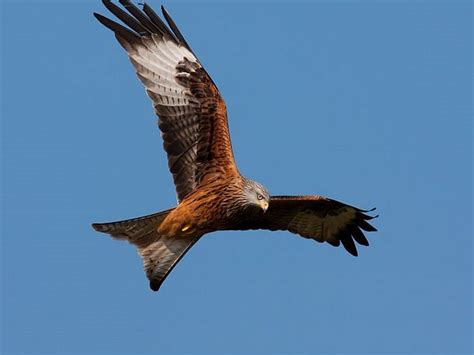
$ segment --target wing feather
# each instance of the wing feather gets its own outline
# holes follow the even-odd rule
[[[102,0],[107,9],[127,26],[123,26],[99,14],[94,14],[99,21],[114,32],[118,41],[127,52],[140,80],[143,84],[159,118],[158,125],[161,131],[170,171],[172,173],[179,202],[199,186],[207,182],[207,176],[226,175],[238,175],[232,151],[225,104],[216,86],[187,43],[176,25],[163,7],[162,11],[169,28],[151,8],[145,4],[142,11],[128,0],[118,0],[126,8],[124,10],[108,0]]]
[[[355,242],[368,247],[369,243],[362,231],[376,231],[376,229],[366,221],[376,217],[368,216],[363,212],[368,212],[322,196],[272,196],[267,211],[262,215],[253,219],[242,221],[228,229],[241,230],[254,229],[285,230],[319,242],[327,242],[331,245],[336,247],[342,244],[347,251],[354,256],[358,255]]]

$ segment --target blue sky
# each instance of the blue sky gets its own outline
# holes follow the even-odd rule
[[[115,241],[90,229],[90,222],[126,219],[174,206],[175,194],[152,108],[123,51],[112,35],[91,16],[94,11],[106,13],[100,1],[2,1],[1,83],[2,167],[1,296],[1,351],[6,354],[47,353],[296,353],[472,353],[472,3],[452,1],[371,2],[361,1],[270,3],[165,2],[167,8],[221,90],[227,104],[236,159],[242,173],[263,183],[274,194],[321,194],[364,208],[377,207],[381,216],[374,224],[380,232],[367,234],[372,244],[355,259],[342,249],[312,242],[288,233],[263,231],[216,233],[203,238],[177,266],[158,294],[150,291],[137,254],[129,244]],[[162,3],[150,1],[155,9]]]

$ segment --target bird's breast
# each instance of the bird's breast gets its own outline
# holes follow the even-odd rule
[[[242,197],[241,189],[239,185],[231,181],[230,183],[223,183],[212,186],[205,186],[199,189],[185,199],[168,215],[159,228],[158,232],[170,236],[177,236],[185,234],[202,234],[214,231],[227,229],[241,219],[259,212],[245,207],[245,202]]]

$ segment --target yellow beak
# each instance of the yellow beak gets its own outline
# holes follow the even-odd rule
[[[267,201],[263,200],[260,203],[260,205],[265,213],[266,209],[267,210],[269,205]]]

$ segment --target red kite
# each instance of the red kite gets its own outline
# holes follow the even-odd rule
[[[357,251],[354,241],[362,245],[369,245],[362,231],[377,231],[366,221],[375,218],[367,215],[365,211],[322,196],[270,196],[265,187],[258,183],[242,176],[236,167],[232,150],[225,104],[214,82],[199,61],[166,10],[161,8],[168,27],[146,3],[141,10],[127,0],[119,0],[128,13],[108,0],[103,0],[105,7],[128,27],[123,26],[99,14],[93,13],[101,23],[114,32],[118,41],[126,51],[153,104],[163,139],[178,198],[178,205],[174,208],[151,215],[123,221],[91,225],[97,231],[107,233],[115,238],[127,240],[137,247],[142,258],[151,289],[157,291],[169,273],[185,254],[204,234],[220,230],[248,230],[253,229],[286,230],[304,237],[337,246],[341,243],[349,253],[357,257]]]

